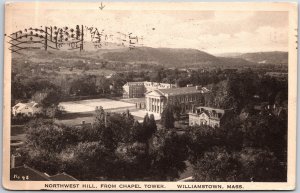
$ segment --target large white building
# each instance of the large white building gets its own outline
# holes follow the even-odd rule
[[[189,114],[189,124],[190,126],[201,125],[206,125],[210,126],[214,128],[216,127],[220,127],[220,123],[221,119],[225,113],[226,112],[222,109],[213,108],[209,107],[200,106],[193,109],[194,110],[190,113]]]
[[[188,112],[193,108],[195,104],[199,103],[201,99],[203,94],[204,94],[210,91],[204,87],[199,86],[196,86],[192,87],[171,88],[167,89],[158,89],[150,91],[145,94],[146,102],[145,100],[146,106],[146,111],[150,112],[155,113],[161,114],[167,104],[173,104],[178,106],[181,108],[182,112]]]
[[[172,88],[176,87],[175,84],[162,83],[143,81],[145,82],[127,82],[123,87],[123,98],[137,98],[144,97],[147,92],[157,89],[165,89]]]
[[[19,103],[12,107],[12,114],[15,116],[19,114],[30,116],[34,116],[33,115],[42,113],[42,108],[38,103],[34,102],[30,102],[28,103]]]

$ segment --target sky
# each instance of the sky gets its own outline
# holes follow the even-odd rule
[[[97,7],[94,9],[75,9],[35,8],[33,7],[28,9],[14,9],[12,20],[12,28],[15,30],[21,30],[28,27],[53,26],[66,26],[75,27],[77,24],[92,27],[96,27],[103,30],[108,34],[116,34],[116,32],[121,32],[126,34],[131,33],[143,38],[142,42],[144,46],[155,47],[183,48],[189,48],[198,49],[213,54],[237,52],[279,51],[288,51],[288,12],[280,11],[224,11],[220,10],[216,11],[194,10],[107,10],[101,10]]]

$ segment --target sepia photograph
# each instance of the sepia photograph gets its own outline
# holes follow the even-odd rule
[[[3,137],[3,187],[10,190],[289,190],[295,189],[296,167],[297,45],[297,3],[185,3],[89,2],[16,2],[5,4],[4,118]]]

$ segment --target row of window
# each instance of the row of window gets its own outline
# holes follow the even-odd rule
[[[188,102],[188,101],[192,102],[197,100],[201,97],[198,95],[187,95],[189,96],[184,96],[170,97],[169,100],[171,102],[177,102],[175,101],[180,102]]]
[[[215,127],[219,127],[219,124],[217,123],[213,123],[207,124],[209,123],[205,120],[200,120],[200,124],[199,124],[195,121],[190,121],[190,125],[192,126],[201,125],[208,125],[215,128]]]

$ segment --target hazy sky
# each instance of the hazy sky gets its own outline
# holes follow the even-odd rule
[[[288,12],[242,11],[194,11],[190,10],[182,11],[169,10],[165,11],[152,11],[148,10],[138,11],[131,11],[125,10],[121,11],[111,10],[106,10],[100,11],[99,8],[86,10],[84,9],[48,9],[42,12],[37,9],[18,10],[14,11],[12,24],[13,29],[18,30],[29,27],[38,27],[47,25],[66,26],[74,27],[78,24],[88,26],[93,26],[103,30],[108,33],[115,33],[119,31],[125,33],[131,32],[136,35],[144,37],[143,43],[145,46],[156,47],[187,48],[193,48],[205,51],[214,54],[232,52],[245,52],[268,51],[288,51]]]

